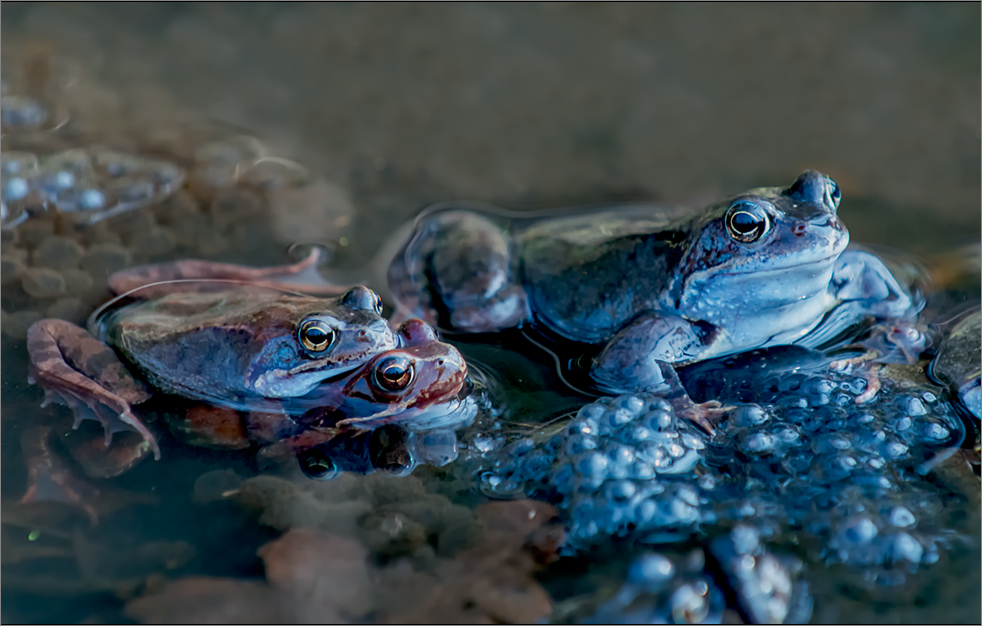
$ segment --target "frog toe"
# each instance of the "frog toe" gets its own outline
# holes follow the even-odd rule
[[[55,403],[66,405],[74,412],[75,420],[73,428],[77,429],[83,420],[92,419],[103,425],[108,446],[114,432],[135,431],[144,437],[159,460],[160,453],[156,438],[132,412],[132,405],[146,401],[151,395],[143,383],[132,377],[112,349],[81,328],[63,320],[47,319],[36,323],[28,330],[28,348],[31,360],[29,379],[44,390],[45,396],[42,407]]]
[[[62,404],[70,408],[74,416],[73,430],[77,430],[84,420],[93,420],[102,425],[105,437],[104,447],[109,447],[116,432],[137,432],[143,437],[153,452],[156,460],[160,460],[160,449],[155,435],[132,412],[130,404],[124,399],[101,388],[90,395],[82,395],[66,389],[49,386],[44,387],[45,399],[42,403],[42,408],[52,403]]]

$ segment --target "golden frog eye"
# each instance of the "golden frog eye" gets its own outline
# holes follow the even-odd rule
[[[333,328],[321,321],[317,320],[306,320],[301,326],[298,333],[299,340],[305,349],[314,352],[322,352],[329,348],[334,342],[336,338],[336,333]]]
[[[389,392],[397,392],[406,389],[413,381],[415,374],[414,362],[410,357],[403,355],[394,355],[386,358],[379,362],[374,371],[372,379],[374,383],[379,389]]]
[[[758,240],[766,234],[770,228],[770,222],[767,212],[758,204],[748,201],[738,201],[731,205],[726,214],[725,223],[730,235],[736,240],[743,243],[751,243]]]

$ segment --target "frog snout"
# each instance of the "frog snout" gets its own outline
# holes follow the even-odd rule
[[[409,319],[401,325],[398,332],[403,341],[403,345],[407,346],[412,345],[420,345],[438,340],[436,334],[430,325],[418,319]]]
[[[814,170],[808,170],[801,174],[796,180],[783,194],[797,203],[804,204],[810,204],[835,214],[838,207],[841,196],[838,185],[830,178]]]

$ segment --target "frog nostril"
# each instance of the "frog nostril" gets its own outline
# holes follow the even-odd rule
[[[806,224],[796,224],[792,229],[793,234],[800,237],[804,234],[807,228]]]

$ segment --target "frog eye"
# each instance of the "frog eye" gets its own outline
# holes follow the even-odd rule
[[[388,392],[397,392],[406,389],[413,381],[415,374],[414,362],[410,357],[403,355],[395,355],[384,358],[376,367],[372,379],[378,389]]]
[[[383,309],[383,303],[381,298],[376,292],[375,297],[375,312],[381,316]]]
[[[827,177],[826,188],[823,199],[828,207],[833,211],[837,210],[841,200],[841,192],[839,187],[835,181]]]
[[[743,243],[751,243],[758,240],[766,234],[770,227],[770,221],[767,213],[760,205],[747,201],[738,201],[731,205],[725,217],[725,224],[731,236],[736,240]]]
[[[337,335],[334,329],[323,322],[318,320],[306,320],[300,327],[298,334],[299,342],[308,350],[314,352],[322,352],[329,348],[334,342]]]
[[[307,477],[317,480],[327,481],[336,477],[341,473],[334,462],[321,450],[317,448],[311,448],[300,453],[297,457],[300,468]]]

